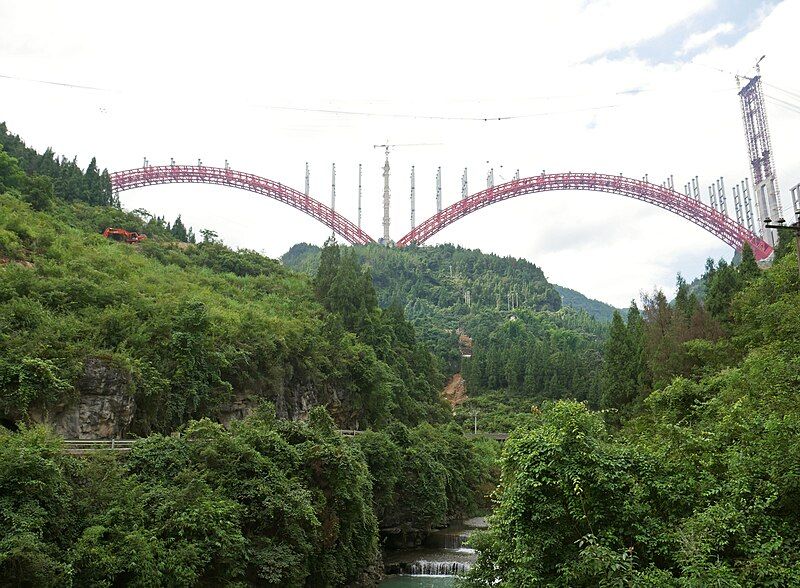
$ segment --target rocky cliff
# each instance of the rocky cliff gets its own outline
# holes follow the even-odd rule
[[[92,357],[85,360],[83,373],[76,383],[76,393],[72,400],[51,406],[46,409],[31,409],[28,416],[32,422],[48,424],[59,435],[67,439],[95,440],[124,438],[128,436],[134,422],[137,407],[133,391],[132,379],[128,371],[103,358]],[[285,386],[271,399],[275,405],[277,416],[302,421],[313,407],[319,404],[327,405],[339,424],[346,429],[358,427],[342,408],[342,402],[335,391],[323,394],[311,386]],[[235,391],[229,401],[216,409],[215,419],[228,428],[233,420],[245,419],[260,403],[261,394],[245,391]]]
[[[136,404],[132,392],[132,381],[128,371],[116,366],[109,360],[94,357],[85,359],[83,373],[76,384],[77,398],[71,402],[51,406],[44,410],[31,410],[29,416],[32,421],[50,425],[57,434],[69,439],[108,439],[125,437],[135,414]]]

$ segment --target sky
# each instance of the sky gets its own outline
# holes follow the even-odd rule
[[[356,222],[358,163],[363,164],[363,228],[375,238],[381,237],[383,152],[375,143],[426,144],[396,148],[391,152],[392,237],[397,240],[410,229],[409,168],[416,168],[416,223],[435,213],[435,173],[441,165],[444,205],[460,199],[462,172],[467,167],[470,194],[485,188],[488,168],[494,167],[496,182],[543,172],[586,171],[620,174],[660,183],[673,174],[677,190],[698,175],[707,203],[707,186],[721,176],[729,187],[750,174],[734,74],[750,75],[760,55],[779,184],[788,219],[790,187],[800,182],[800,84],[797,36],[800,0],[593,0],[563,0],[547,2],[205,2],[0,0],[0,119],[39,151],[49,146],[86,166],[92,156],[111,171],[170,162],[224,165],[263,176],[303,190],[305,162],[311,169],[311,195],[329,204],[332,162],[336,164],[336,210]],[[620,196],[588,192],[554,192],[525,196],[488,207],[449,226],[431,240],[527,259],[541,266],[549,280],[621,307],[656,287],[672,294],[677,272],[690,279],[701,274],[707,257],[730,259],[734,251],[702,229],[659,208]],[[144,208],[171,221],[180,213],[187,226],[214,229],[226,243],[278,257],[296,242],[322,243],[330,234],[326,227],[286,205],[246,192],[217,186],[174,185],[122,192],[122,205],[128,209]]]

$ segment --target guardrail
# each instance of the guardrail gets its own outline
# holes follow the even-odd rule
[[[477,432],[479,433],[467,433],[467,438],[476,438],[480,437],[492,439],[503,442],[507,440],[509,436],[509,433]]]
[[[127,440],[112,439],[108,440],[64,440],[64,448],[67,453],[75,455],[81,455],[89,452],[105,450],[124,452],[130,451],[136,440]],[[479,433],[477,434],[467,434],[468,437],[484,437],[494,439],[500,441],[505,441],[508,437],[508,433]],[[353,437],[366,431],[358,430],[348,429],[346,430],[338,430],[340,434],[347,437]]]
[[[110,440],[64,440],[65,451],[71,454],[78,455],[93,451],[103,450],[120,451],[124,452],[129,451],[135,442],[135,440],[124,440],[112,439]]]

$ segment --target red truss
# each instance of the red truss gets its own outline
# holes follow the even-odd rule
[[[758,261],[768,257],[772,252],[772,247],[758,236],[720,212],[701,202],[671,189],[627,177],[593,173],[570,173],[547,174],[515,180],[487,189],[460,200],[423,222],[396,243],[399,248],[413,243],[422,244],[439,231],[470,213],[495,203],[526,194],[557,190],[585,190],[618,194],[653,204],[680,216],[703,228],[737,250],[741,249],[743,243],[748,241]]]
[[[347,219],[324,204],[294,189],[279,183],[256,175],[223,168],[200,166],[171,165],[147,167],[111,173],[112,190],[123,191],[153,185],[180,183],[191,183],[214,184],[242,189],[269,197],[289,205],[320,221],[351,244],[366,244],[375,242],[371,237]]]

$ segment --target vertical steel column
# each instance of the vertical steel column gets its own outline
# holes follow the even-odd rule
[[[794,212],[797,213],[800,209],[800,182],[798,184],[791,188],[790,191]]]
[[[749,183],[749,179],[745,178],[741,183],[741,187],[745,212],[745,216],[748,229],[752,232],[756,232],[760,236],[762,235],[761,226],[754,213],[750,191]]]
[[[734,202],[736,218],[738,223],[743,226],[745,225],[744,212],[742,203],[741,198],[741,193],[740,186],[734,184],[732,190]]]
[[[332,163],[332,169],[331,200],[331,208],[335,213],[336,187],[335,189],[336,176],[335,163]]]
[[[714,184],[708,186],[710,205],[716,212],[718,209],[717,202],[716,189]]]
[[[390,245],[390,194],[389,179],[390,175],[389,152],[388,144],[385,148],[385,162],[383,175],[384,179],[383,206],[384,210],[383,219],[383,245]]]
[[[415,166],[411,165],[410,184],[410,222],[412,231],[415,227]]]
[[[717,193],[719,204],[719,209],[723,215],[728,216],[726,198],[724,187],[724,181],[722,176],[716,181],[717,189]]]
[[[441,176],[441,166],[437,167],[436,182],[436,207],[437,213],[442,211],[442,199]]]
[[[358,165],[358,214],[357,225],[359,229],[361,229],[362,217],[362,165],[360,162]]]

